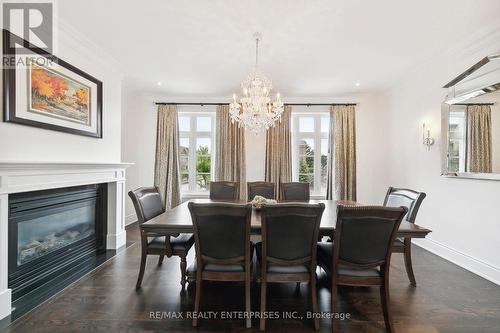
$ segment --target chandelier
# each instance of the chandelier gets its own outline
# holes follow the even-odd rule
[[[254,133],[258,133],[268,129],[276,124],[274,123],[280,119],[284,109],[284,105],[281,100],[279,92],[276,95],[276,99],[272,102],[270,95],[272,88],[272,81],[258,68],[258,60],[259,42],[261,38],[261,34],[255,32],[254,36],[256,44],[255,66],[253,70],[241,84],[243,97],[239,98],[239,102],[236,94],[233,94],[233,101],[230,105],[229,111],[232,122],[237,121],[239,127],[243,127]]]

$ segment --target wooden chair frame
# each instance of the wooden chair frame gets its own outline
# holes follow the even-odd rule
[[[407,211],[406,207],[399,208],[372,206],[338,206],[337,221],[334,235],[332,271],[331,276],[332,281],[331,300],[331,312],[335,313],[337,309],[336,305],[338,285],[357,286],[379,286],[384,319],[386,328],[389,333],[394,332],[389,304],[389,277],[390,261],[393,250],[393,244],[400,224]],[[365,265],[356,264],[345,261],[339,259],[343,221],[344,218],[347,214],[350,218],[372,216],[389,218],[393,218],[398,211],[400,213],[399,220],[394,225],[384,260]],[[339,264],[354,269],[363,269],[380,267],[381,277],[366,277],[344,276],[337,274]],[[339,331],[338,320],[332,319],[332,331]]]
[[[140,204],[136,199],[135,192],[145,189],[142,187],[133,191],[129,191],[128,194],[132,201],[137,215],[140,232],[141,242],[141,259],[140,268],[136,284],[136,289],[140,289],[143,279],[148,255],[159,255],[158,265],[162,265],[165,255],[168,259],[172,256],[180,256],[181,284],[184,290],[187,280],[186,276],[187,262],[186,258],[189,250],[185,251],[177,251],[173,250],[170,241],[170,236],[175,237],[179,236],[179,233],[163,233],[147,232],[140,227],[145,221],[144,212]],[[148,245],[148,238],[153,238],[156,237],[165,237],[165,249],[151,248]],[[165,203],[162,199],[162,211],[165,212]],[[161,196],[159,187],[155,186],[156,190]]]
[[[422,192],[418,192],[410,189],[402,188],[389,187],[384,200],[384,205],[385,207],[391,194],[392,196],[394,192],[404,191],[412,193],[416,197],[410,197],[404,194],[397,194],[397,195],[406,197],[409,199],[414,201],[412,205],[409,210],[406,220],[411,223],[415,222],[417,214],[422,202],[425,198],[426,194]],[[403,246],[394,246],[393,251],[395,253],[403,253],[404,255],[405,268],[410,281],[411,285],[416,286],[416,280],[413,269],[411,251],[411,238],[407,237],[403,239]]]
[[[284,183],[281,183],[280,187],[281,187],[282,200],[285,201],[293,201],[297,202],[302,201],[306,202],[310,200],[310,187],[309,183],[301,182],[288,182]],[[307,190],[307,197],[302,200],[297,200],[291,199],[288,197],[287,199],[286,192],[287,188],[292,188],[295,187],[299,187],[304,190]]]
[[[274,282],[281,283],[294,282],[298,283],[303,282],[309,282],[312,307],[314,313],[318,313],[316,279],[316,269],[317,263],[316,259],[317,247],[317,242],[322,215],[325,205],[322,203],[316,204],[294,203],[284,203],[276,206],[270,207],[263,206],[261,218],[262,228],[261,280],[261,299],[260,310],[261,314],[260,323],[260,331],[265,330],[265,318],[263,315],[266,310],[267,286],[267,282]],[[311,256],[306,257],[293,260],[284,260],[267,256],[267,232],[266,209],[279,210],[277,214],[288,215],[293,208],[317,208],[322,210],[316,217],[313,236],[311,243]],[[307,265],[309,269],[309,273],[271,273],[267,272],[267,268],[268,262],[286,266],[299,265]],[[319,319],[315,317],[313,320],[315,330],[319,330]]]
[[[243,281],[245,285],[245,311],[250,315],[251,309],[251,297],[250,293],[251,279],[251,245],[250,240],[251,222],[252,208],[251,204],[223,203],[198,204],[191,202],[188,205],[192,218],[194,230],[197,267],[196,274],[196,287],[195,296],[194,313],[198,314],[200,310],[202,287],[203,280],[216,281]],[[213,258],[201,255],[200,240],[197,217],[192,210],[195,206],[213,208],[214,211],[232,208],[246,209],[245,242],[245,251],[244,256],[225,259],[221,259]],[[206,263],[210,263],[220,265],[244,264],[244,272],[226,272],[204,271],[203,268]],[[251,317],[248,315],[246,319],[246,327],[251,328]],[[198,327],[198,319],[195,315],[192,321],[192,326]]]

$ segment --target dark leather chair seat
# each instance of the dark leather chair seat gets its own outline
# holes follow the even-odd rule
[[[287,265],[283,265],[269,264],[267,268],[267,272],[269,273],[282,274],[288,274],[305,273],[309,273],[307,266],[303,265],[293,265],[289,266]]]
[[[351,268],[348,266],[343,265],[339,265],[338,268],[337,274],[340,276],[361,277],[380,277],[381,275],[380,269],[376,268],[356,269]]]
[[[204,267],[204,271],[219,272],[244,272],[244,265],[240,264],[223,265],[215,264],[206,264]],[[194,276],[196,275],[197,267],[197,262],[195,261],[189,266],[188,271],[188,275],[190,276]]]
[[[179,237],[170,237],[170,241],[171,247],[173,252],[180,251],[185,251],[189,249],[194,243],[194,234],[179,234]],[[164,249],[166,245],[165,242],[165,236],[154,237],[148,244],[148,247],[160,249]]]

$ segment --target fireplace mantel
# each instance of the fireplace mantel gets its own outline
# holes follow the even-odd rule
[[[125,169],[133,164],[129,163],[46,162],[22,162],[0,161],[0,320],[11,313],[11,291],[8,287],[8,206],[9,194],[50,189],[83,185],[108,183],[107,244],[107,249],[118,249],[126,244],[126,236],[124,218],[124,206],[126,193],[125,180]]]

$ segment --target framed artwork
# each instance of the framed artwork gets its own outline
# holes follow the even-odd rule
[[[102,138],[102,82],[90,75],[47,52],[30,44],[26,41],[6,30],[3,30],[4,70],[4,121],[58,131],[98,138]]]

